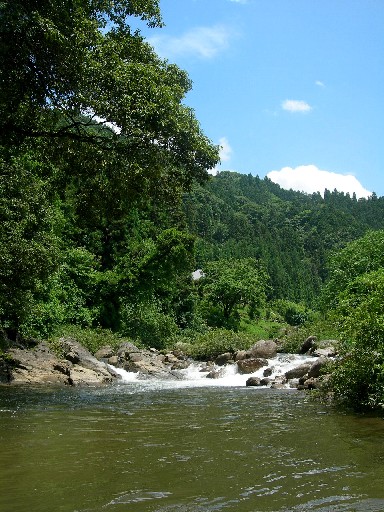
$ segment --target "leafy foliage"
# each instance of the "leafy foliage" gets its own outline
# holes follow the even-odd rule
[[[330,384],[337,399],[354,408],[384,408],[384,400],[384,263],[382,251],[384,242],[384,231],[370,232],[360,239],[350,243],[340,252],[334,255],[330,263],[330,278],[325,290],[325,298],[332,297],[330,302],[333,307],[331,314],[336,321],[344,340],[344,351],[341,359],[335,367]]]
[[[256,260],[251,258],[245,259],[233,259],[213,261],[206,264],[203,270],[203,276],[198,282],[203,298],[209,304],[208,313],[211,323],[218,325],[222,322],[222,325],[236,327],[240,319],[238,312],[239,307],[249,306],[252,315],[257,308],[263,307],[265,303],[268,277],[261,263]]]
[[[220,354],[228,352],[234,353],[239,350],[246,349],[252,346],[257,340],[256,338],[248,334],[230,331],[225,329],[212,329],[197,336],[195,340],[189,346],[184,344],[183,350],[189,355],[196,359],[208,360],[216,358]]]

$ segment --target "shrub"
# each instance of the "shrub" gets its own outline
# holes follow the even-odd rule
[[[130,337],[135,340],[138,340],[148,347],[153,347],[157,349],[164,349],[169,339],[177,333],[178,329],[175,319],[170,315],[163,312],[159,302],[154,300],[146,302],[140,302],[133,304],[126,304],[121,309],[121,331],[123,335]]]
[[[300,326],[305,324],[311,317],[311,311],[307,309],[304,305],[285,300],[276,300],[273,307],[277,310],[275,311],[282,316],[285,322],[292,326]]]
[[[204,360],[217,358],[216,357],[220,354],[227,352],[235,353],[237,350],[247,349],[254,344],[258,340],[253,336],[251,336],[244,333],[229,331],[224,329],[213,329],[202,334],[198,335],[194,341],[189,346],[189,351],[188,355],[196,359],[200,359]],[[188,347],[183,347],[185,351]]]
[[[57,341],[62,337],[70,337],[76,340],[93,354],[94,354],[103,346],[108,345],[114,348],[118,346],[125,341],[133,341],[117,334],[108,329],[96,328],[82,328],[78,326],[64,326],[54,334],[56,335],[49,340],[50,347],[57,353],[60,353],[61,347],[60,343]]]
[[[374,350],[359,346],[353,347],[339,362],[335,364],[329,383],[329,388],[333,393],[335,400],[355,410],[366,409],[384,409],[384,345],[382,345]]]

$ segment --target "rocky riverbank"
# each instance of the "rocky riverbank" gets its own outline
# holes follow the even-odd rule
[[[138,379],[163,379],[173,380],[186,378],[182,371],[195,363],[182,353],[177,351],[162,353],[154,349],[141,349],[126,341],[116,348],[104,346],[94,356],[73,338],[61,338],[55,348],[55,352],[44,342],[37,343],[34,348],[10,348],[0,362],[0,383],[10,385],[52,384],[77,386],[82,385],[94,386],[118,382],[121,378],[118,369],[135,373]],[[314,389],[319,387],[325,378],[322,374],[324,366],[337,354],[335,341],[329,340],[318,345],[314,337],[306,339],[301,349],[301,353],[307,356],[301,365],[293,355],[278,353],[278,344],[271,340],[260,340],[249,349],[232,353],[221,354],[214,360],[201,363],[200,370],[202,377],[210,379],[220,379],[229,367],[233,373],[249,376],[245,381],[246,386],[265,386],[274,388],[295,387],[299,389]],[[281,372],[281,362],[289,365],[288,371]]]

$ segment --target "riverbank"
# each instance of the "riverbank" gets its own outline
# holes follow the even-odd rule
[[[217,381],[228,375],[240,375],[245,377],[241,380],[246,386],[267,387],[277,389],[287,388],[308,389],[318,389],[327,377],[323,375],[325,366],[337,355],[334,340],[323,341],[319,348],[312,337],[304,341],[301,350],[301,356],[279,352],[279,344],[272,340],[260,340],[248,349],[220,354],[213,360],[202,361],[198,363],[179,350],[161,352],[155,349],[142,349],[129,342],[122,342],[118,347],[104,346],[93,355],[74,338],[62,338],[57,341],[54,351],[46,342],[38,342],[34,347],[24,348],[20,346],[8,349],[0,364],[0,382],[4,385],[44,385],[91,386],[105,385],[131,379],[130,375],[139,380],[157,379],[164,380],[182,380],[191,377],[191,372],[200,373],[198,377]]]

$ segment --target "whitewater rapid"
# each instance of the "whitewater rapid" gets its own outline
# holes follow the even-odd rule
[[[167,379],[149,378],[143,380],[143,375],[139,373],[131,372],[109,365],[113,370],[121,376],[119,383],[123,384],[142,383],[146,385],[158,387],[241,387],[246,386],[246,381],[251,377],[257,377],[261,379],[264,377],[264,371],[268,368],[272,373],[267,377],[271,382],[275,380],[283,377],[286,372],[295,368],[309,361],[314,362],[315,358],[311,356],[291,354],[278,354],[277,356],[268,360],[268,366],[265,366],[254,372],[249,374],[242,374],[238,372],[237,364],[228,364],[224,366],[213,365],[208,368],[206,363],[192,362],[186,369],[176,370],[173,373],[179,377],[175,380]],[[207,378],[207,375],[213,370],[220,373],[218,378]],[[283,387],[290,388],[290,383],[286,382]],[[258,388],[265,388],[270,386],[258,386]]]

